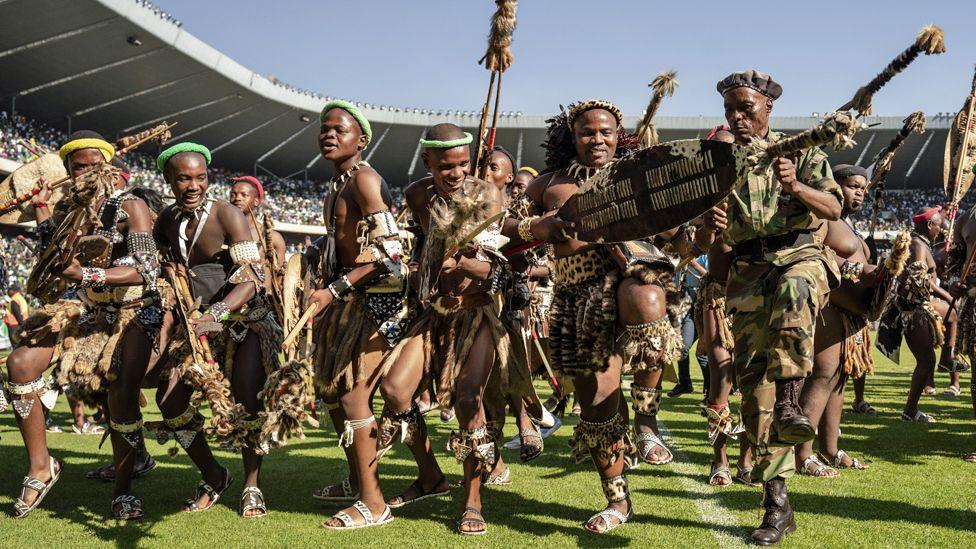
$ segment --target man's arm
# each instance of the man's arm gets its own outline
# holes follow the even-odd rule
[[[9,311],[16,320],[19,326],[24,323],[24,319],[23,312],[18,302],[14,300],[10,300],[8,304]]]
[[[235,269],[229,281],[235,286],[222,301],[230,311],[237,311],[256,295],[258,283],[250,280],[250,276],[263,276],[263,260],[260,256],[257,244],[253,239],[246,216],[237,207],[228,207],[225,203],[216,202],[217,215],[231,244],[231,256],[235,264]],[[253,269],[255,273],[249,273],[248,269]],[[235,279],[238,274],[243,276],[239,279]]]
[[[104,269],[104,281],[92,280],[90,272],[88,278],[95,286],[129,286],[147,283],[154,287],[159,270],[156,247],[151,234],[153,227],[150,210],[142,199],[126,200],[120,206],[128,215],[126,222],[126,240],[129,265],[121,265]],[[63,273],[66,279],[78,282],[85,282],[85,272],[95,270],[80,266],[76,259]]]
[[[774,174],[785,192],[790,194],[799,200],[816,216],[825,220],[839,220],[842,211],[843,195],[838,185],[833,179],[829,166],[825,160],[820,161],[812,176],[810,186],[798,180],[797,167],[791,159],[782,157],[776,159],[773,163]]]

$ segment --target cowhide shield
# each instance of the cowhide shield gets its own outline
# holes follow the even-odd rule
[[[30,193],[40,178],[53,182],[66,176],[67,172],[58,155],[53,153],[47,153],[25,164],[18,168],[0,183],[0,204],[24,195]],[[0,223],[13,224],[33,221],[37,218],[30,200],[26,200],[16,206],[0,212]],[[56,187],[48,202],[52,205],[62,198],[64,187]]]
[[[747,170],[744,149],[736,145],[722,142],[692,139],[669,142],[639,151],[608,166],[580,185],[579,191],[563,205],[558,214],[562,219],[576,222],[576,239],[592,242],[621,242],[645,238],[680,225],[702,214],[724,199]]]

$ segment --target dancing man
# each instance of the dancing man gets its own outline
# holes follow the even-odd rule
[[[726,303],[733,320],[735,371],[743,394],[742,416],[757,459],[751,479],[764,482],[764,518],[751,537],[756,544],[771,545],[797,528],[786,490],[786,479],[794,473],[792,446],[814,438],[814,427],[803,414],[798,401],[802,381],[813,369],[815,321],[831,287],[840,283],[836,265],[826,257],[825,250],[814,234],[824,220],[838,220],[844,196],[832,177],[825,152],[812,148],[795,159],[777,158],[763,174],[750,174],[740,181],[728,208],[714,207],[705,216],[698,244],[703,248],[721,230],[723,243],[730,245],[733,261],[728,278]],[[725,116],[737,143],[746,145],[754,138],[774,140],[782,135],[769,129],[769,115],[783,88],[768,75],[754,70],[732,74],[717,83],[717,90],[724,100]]]
[[[49,454],[46,444],[43,413],[39,399],[46,386],[41,376],[56,355],[60,357],[59,384],[71,384],[77,395],[91,405],[106,402],[116,475],[110,512],[119,520],[140,519],[143,515],[142,504],[131,492],[131,475],[138,450],[142,445],[142,417],[139,407],[141,384],[159,333],[163,315],[156,283],[159,270],[158,255],[152,236],[152,216],[145,202],[126,191],[127,181],[118,170],[108,165],[115,153],[114,147],[93,131],[75,132],[58,152],[75,181],[67,196],[77,193],[80,198],[60,202],[53,214],[48,204],[35,201],[42,244],[51,245],[51,239],[73,236],[57,232],[57,226],[66,216],[65,205],[82,201],[81,195],[93,191],[99,226],[82,227],[88,233],[88,242],[101,241],[105,251],[79,262],[76,257],[64,271],[56,274],[68,285],[77,287],[77,300],[63,298],[34,312],[25,322],[19,346],[7,357],[8,389],[15,398],[13,405],[31,464],[20,496],[14,504],[14,517],[24,518],[38,506],[61,475],[62,463]]]
[[[604,534],[627,522],[633,515],[624,459],[639,451],[642,460],[661,465],[673,457],[657,434],[656,414],[661,400],[660,383],[664,366],[673,362],[680,353],[680,342],[666,306],[668,296],[676,292],[671,261],[653,245],[644,249],[652,260],[632,261],[626,252],[626,246],[589,244],[569,237],[573,225],[558,218],[554,213],[590,176],[614,160],[619,152],[636,144],[632,138],[624,139],[620,109],[606,101],[593,100],[572,104],[567,112],[551,119],[546,141],[548,174],[534,179],[525,192],[530,202],[527,218],[507,221],[504,233],[517,242],[540,242],[553,244],[556,286],[550,325],[550,343],[555,371],[572,377],[582,412],[571,443],[576,460],[583,460],[588,453],[598,472],[607,502],[606,508],[590,518],[584,526],[591,531]],[[625,402],[620,389],[621,375],[629,372],[635,376],[631,389],[636,417],[638,448],[630,435]],[[671,231],[667,240],[675,240],[682,233]]]
[[[937,268],[932,249],[932,241],[942,233],[943,218],[941,205],[924,209],[911,218],[913,226],[907,267],[901,275],[896,296],[891,307],[886,311],[879,329],[877,345],[880,351],[895,362],[899,361],[902,334],[917,362],[912,375],[908,398],[901,416],[902,421],[929,423],[934,422],[934,417],[918,410],[919,401],[936,367],[936,349],[944,344],[951,347],[956,333],[946,333],[943,321],[949,315],[950,322],[955,326],[955,313],[949,311],[949,304],[953,297],[937,283],[936,272]],[[943,356],[948,362],[952,357],[943,352]]]
[[[186,273],[193,299],[199,300],[204,310],[202,316],[192,319],[196,334],[177,333],[171,342],[167,358],[173,370],[157,394],[157,402],[163,415],[163,430],[168,431],[194,462],[203,476],[193,497],[184,504],[183,511],[194,512],[210,509],[232,482],[231,472],[217,463],[202,433],[203,419],[191,401],[194,388],[175,376],[191,361],[188,342],[179,339],[208,334],[217,362],[223,366],[234,402],[244,407],[239,430],[224,435],[225,439],[241,449],[245,477],[239,512],[244,519],[265,516],[268,511],[260,485],[260,473],[263,456],[269,448],[261,433],[264,426],[262,393],[268,375],[278,368],[278,356],[282,335],[266,296],[264,261],[244,214],[232,204],[208,197],[210,152],[204,145],[186,142],[168,147],[155,161],[176,200],[159,214],[154,230],[155,240],[168,261],[163,271],[171,280],[179,270]]]
[[[348,460],[350,475],[339,484],[316,491],[312,496],[318,500],[355,502],[323,524],[330,529],[362,528],[387,524],[393,519],[379,486],[377,467],[377,425],[372,409],[372,398],[381,376],[380,361],[399,340],[411,319],[412,311],[405,294],[406,265],[398,226],[390,209],[393,204],[392,196],[381,176],[361,157],[372,136],[370,124],[360,110],[348,102],[336,100],[327,103],[321,112],[319,142],[321,156],[333,163],[334,171],[323,210],[328,233],[321,263],[323,288],[314,292],[312,300],[324,314],[316,325],[315,377]]]
[[[493,184],[469,177],[471,135],[452,124],[439,124],[429,129],[421,142],[423,163],[432,175],[409,185],[404,193],[423,237],[419,252],[415,250],[413,272],[420,301],[428,305],[408,334],[387,360],[388,371],[381,386],[387,405],[383,415],[400,420],[401,438],[411,449],[420,469],[420,476],[405,492],[390,501],[396,507],[447,493],[447,482],[431,451],[424,418],[413,410],[415,397],[431,382],[441,408],[454,408],[461,432],[452,434],[449,446],[457,460],[463,464],[465,494],[463,511],[456,527],[460,534],[475,535],[487,533],[481,496],[484,474],[496,465],[496,427],[487,416],[486,409],[503,410],[505,395],[511,393],[521,399],[529,393],[513,385],[521,370],[511,359],[513,343],[502,319],[502,291],[507,273],[498,250],[503,242],[500,232],[501,193]]]

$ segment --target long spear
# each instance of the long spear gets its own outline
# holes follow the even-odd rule
[[[489,87],[479,126],[476,148],[475,177],[483,178],[487,170],[488,160],[494,147],[499,111],[502,73],[513,64],[514,58],[510,50],[512,39],[516,26],[516,18],[517,0],[495,0],[497,8],[492,18],[491,29],[488,39],[488,48],[485,54],[479,61],[490,72]],[[491,126],[488,127],[489,113],[491,117]]]

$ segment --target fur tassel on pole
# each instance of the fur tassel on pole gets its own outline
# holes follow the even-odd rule
[[[902,128],[882,151],[877,154],[872,162],[873,172],[867,186],[865,193],[874,189],[874,196],[872,204],[872,214],[869,234],[873,237],[877,223],[878,214],[883,204],[883,199],[886,178],[891,169],[894,157],[911,133],[923,134],[925,130],[926,118],[921,110],[906,117]]]
[[[484,56],[479,60],[479,64],[484,64],[487,70],[492,71],[504,72],[513,64],[514,58],[510,50],[512,39],[516,26],[516,18],[517,0],[496,0],[497,9],[492,18],[491,29],[488,39],[488,48]]]
[[[829,115],[818,125],[808,130],[772,143],[755,137],[749,147],[747,160],[752,165],[755,172],[763,173],[776,157],[786,157],[810,148],[825,145],[830,145],[836,150],[850,149],[856,144],[853,137],[857,132],[867,127],[846,111],[838,111]]]
[[[481,178],[485,176],[490,152],[494,146],[500,99],[502,73],[512,66],[514,57],[510,50],[512,39],[516,26],[516,18],[517,0],[496,0],[497,9],[492,18],[491,30],[488,39],[488,48],[485,54],[479,61],[491,73],[488,92],[483,109],[476,143],[475,176]],[[488,125],[489,114],[492,119],[490,129]]]
[[[858,90],[850,101],[838,110],[856,110],[862,117],[872,114],[872,101],[873,95],[896,75],[902,71],[922,53],[927,55],[944,53],[946,50],[943,30],[935,25],[928,25],[919,32],[914,43],[888,64],[883,71],[874,77],[869,83]]]
[[[653,91],[651,98],[636,132],[636,137],[641,148],[649,148],[659,143],[659,138],[657,130],[653,122],[653,118],[665,97],[673,96],[678,84],[675,70],[659,73],[649,86]]]

